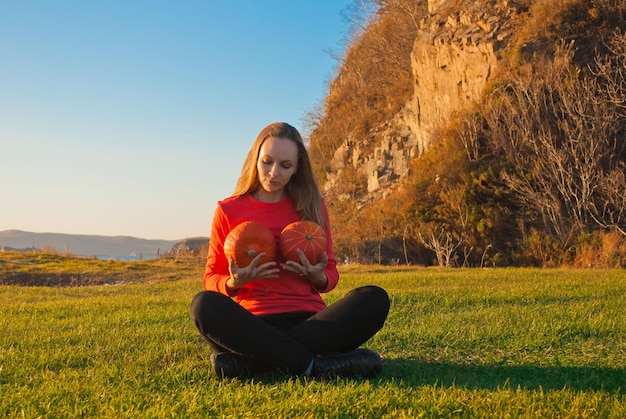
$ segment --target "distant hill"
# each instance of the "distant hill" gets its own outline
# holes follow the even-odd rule
[[[38,233],[15,230],[0,231],[0,249],[11,250],[21,250],[51,248],[59,252],[67,251],[73,255],[79,256],[120,257],[138,256],[149,257],[154,257],[158,254],[165,255],[179,240],[150,240],[127,236],[80,235],[56,233]]]

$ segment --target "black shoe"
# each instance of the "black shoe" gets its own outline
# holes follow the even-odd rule
[[[220,353],[212,353],[210,358],[213,369],[218,378],[222,379],[229,378],[235,378],[245,376],[250,374],[250,370],[249,359],[241,355],[228,352],[224,352]]]
[[[334,354],[332,355],[318,356],[315,358],[311,375],[315,377],[334,377],[338,376],[347,377],[358,377],[367,378],[377,376],[382,370],[382,358],[375,352],[368,349],[361,348],[351,352]]]

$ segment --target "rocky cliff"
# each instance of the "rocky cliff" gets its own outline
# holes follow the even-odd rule
[[[351,165],[362,177],[367,186],[367,195],[361,198],[364,204],[383,196],[410,172],[410,161],[428,149],[432,132],[455,113],[468,108],[478,101],[497,70],[503,52],[509,47],[514,27],[523,16],[525,9],[512,1],[502,0],[487,5],[481,2],[428,0],[429,15],[421,21],[411,56],[411,68],[414,80],[412,97],[394,118],[373,131],[370,138],[361,141],[347,140],[337,149],[331,162],[332,172],[327,174],[324,190],[327,195],[342,194],[335,187],[346,165]]]

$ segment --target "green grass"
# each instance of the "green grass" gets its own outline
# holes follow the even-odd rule
[[[236,380],[217,381],[210,372],[208,346],[200,339],[188,316],[189,301],[200,288],[201,267],[190,269],[168,281],[159,281],[160,266],[151,265],[152,282],[67,288],[0,286],[0,415],[11,417],[332,417],[558,417],[621,418],[626,417],[626,270],[457,269],[453,270],[411,268],[343,267],[341,285],[326,297],[330,303],[355,286],[374,283],[385,287],[393,300],[387,326],[366,345],[380,352],[386,361],[382,375],[373,380],[316,380],[270,377],[242,381]]]

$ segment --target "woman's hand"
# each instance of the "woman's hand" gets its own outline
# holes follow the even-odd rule
[[[326,252],[323,253],[320,262],[315,265],[311,264],[301,249],[296,249],[302,264],[292,261],[288,261],[280,266],[285,270],[296,273],[304,277],[315,286],[314,287],[319,290],[323,290],[326,288],[328,281],[324,271],[328,262],[328,256]]]
[[[239,268],[232,257],[229,259],[229,267],[230,277],[226,283],[227,287],[231,290],[236,290],[255,280],[262,278],[278,278],[279,269],[274,261],[268,262],[257,266],[261,260],[265,255],[264,251],[257,255],[250,263],[247,267]]]

